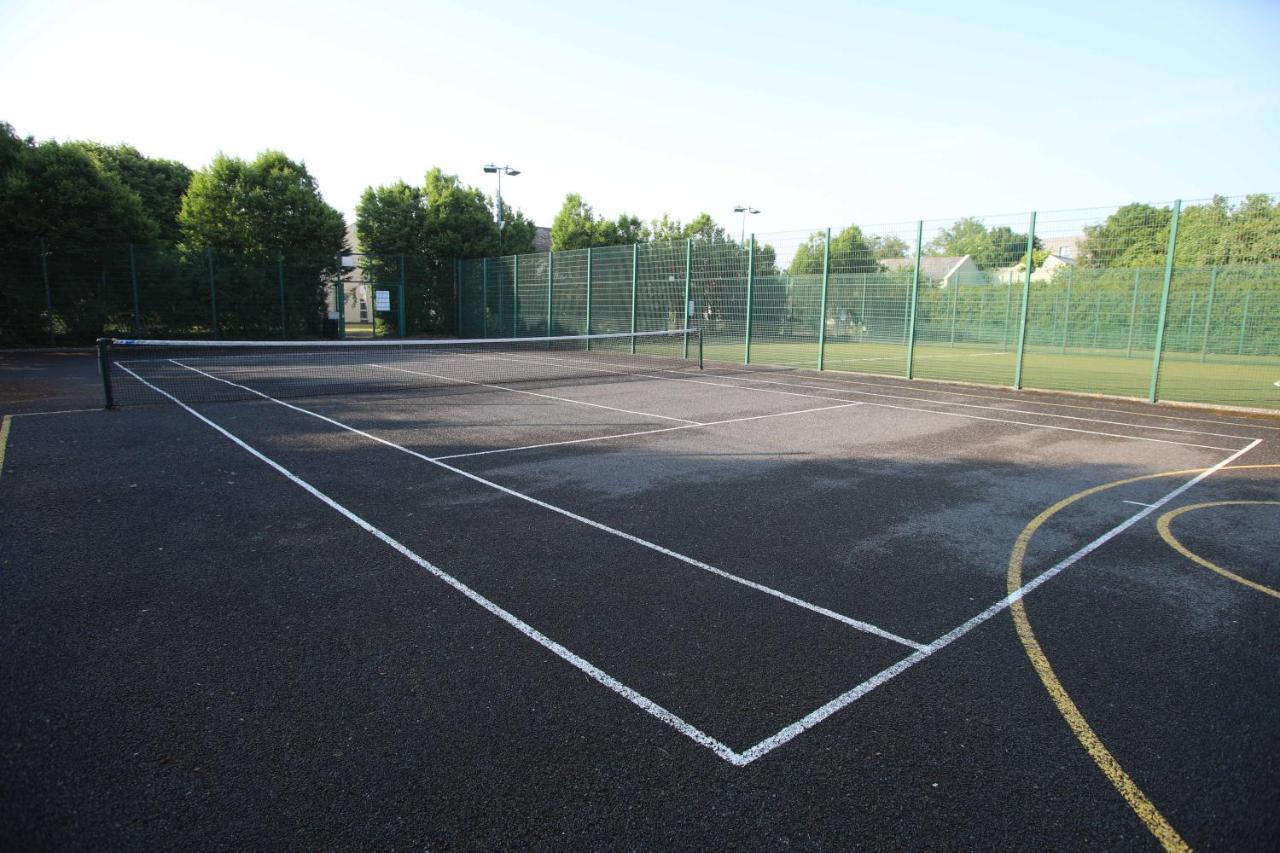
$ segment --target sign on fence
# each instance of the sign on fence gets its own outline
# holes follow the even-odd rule
[[[375,310],[380,311],[391,311],[390,296],[390,292],[387,290],[377,290],[375,293]]]

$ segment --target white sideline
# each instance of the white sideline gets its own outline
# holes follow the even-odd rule
[[[592,407],[661,420],[675,421],[690,425],[703,425],[699,422],[687,419],[626,409],[522,389],[512,388],[507,386],[457,378],[429,372],[373,363],[369,363],[369,367],[421,376],[443,379],[465,385],[483,387],[523,394],[584,406]]]
[[[821,412],[863,405],[861,402],[853,401],[846,404],[736,418],[707,422],[700,422],[671,427],[551,442],[454,454],[432,457],[436,461],[513,452],[559,446],[603,441],[611,439],[624,438],[749,421],[770,418]]]
[[[739,755],[728,746],[685,721],[677,715],[634,690],[536,629],[425,559],[406,546],[210,419],[125,367],[126,371],[136,379],[177,404],[193,416],[203,422],[331,508],[515,629],[595,680],[730,763],[738,763]]]
[[[961,412],[951,412],[917,406],[910,406],[871,401],[863,401],[865,405],[883,408],[928,413],[949,417],[954,417],[1025,426],[1033,428],[1054,430],[1130,440],[1168,444],[1227,452],[1232,452],[1238,448],[1206,445],[1169,439],[1124,434],[1001,418],[988,417]],[[650,373],[632,373],[597,367],[583,367],[598,372],[626,375],[668,381],[683,382],[749,390],[765,393],[790,394],[834,400],[847,400],[847,398],[800,394],[796,393],[692,378],[677,371],[670,371],[677,376],[662,376]],[[766,384],[785,384],[734,376],[726,376],[722,378],[743,382],[760,382]],[[1044,417],[1065,417],[1051,414],[1024,413]],[[885,396],[850,390],[843,393]],[[937,401],[933,405],[965,405]],[[1231,437],[1245,439],[1244,435]],[[920,399],[905,396],[903,399]],[[1139,425],[1129,425],[1138,428],[1145,428]],[[582,366],[580,362],[574,361],[575,365]],[[798,386],[812,388],[816,386]],[[926,403],[933,401],[921,400]]]
[[[213,380],[242,389],[271,402],[318,419],[452,472],[480,484],[517,498],[680,561],[699,569],[779,599],[806,610],[825,616],[857,630],[915,649],[925,648],[922,644],[902,637],[870,623],[855,619],[713,566],[697,559],[520,492],[386,439],[311,410],[277,399],[260,391],[213,375],[171,359],[174,364]]]

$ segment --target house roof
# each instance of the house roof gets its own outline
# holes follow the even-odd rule
[[[968,254],[964,256],[922,256],[920,260],[921,277],[939,282],[945,280],[971,258]],[[912,269],[915,262],[913,258],[890,258],[879,262],[889,270]]]

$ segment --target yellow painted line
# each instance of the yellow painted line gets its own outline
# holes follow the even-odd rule
[[[1171,532],[1171,521],[1181,515],[1191,511],[1221,506],[1244,505],[1267,505],[1280,506],[1280,501],[1218,501],[1185,506],[1167,513],[1160,517],[1157,522],[1157,529],[1164,541],[1186,558],[1227,578],[1276,598],[1280,598],[1280,591],[1260,583],[1248,579],[1219,566],[1187,549]]]
[[[1033,631],[1022,599],[1017,599],[1010,608],[1017,633],[1032,664],[1053,701],[1076,737],[1103,773],[1166,850],[1187,852],[1191,849],[1132,778],[1126,773],[1089,724],[1055,673]],[[1007,577],[1007,588],[1010,594],[1022,587],[1022,570],[1027,547],[1034,534],[1051,518],[1063,509],[1083,499],[1103,491],[1146,480],[1203,473],[1206,469],[1193,469],[1145,475],[1115,481],[1078,492],[1056,503],[1039,514],[1020,532],[1011,554]],[[1220,470],[1231,471],[1266,468],[1280,468],[1280,463],[1228,467]]]
[[[5,415],[0,421],[0,474],[2,474],[8,438],[11,426],[12,415]]]

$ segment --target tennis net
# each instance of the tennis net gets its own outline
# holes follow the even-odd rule
[[[702,344],[698,328],[668,331],[474,340],[397,340],[293,342],[243,341],[208,342],[101,338],[97,345],[106,406],[165,402],[171,398],[184,402],[205,402],[472,387],[584,379],[600,382],[641,376],[656,370],[702,368]]]

